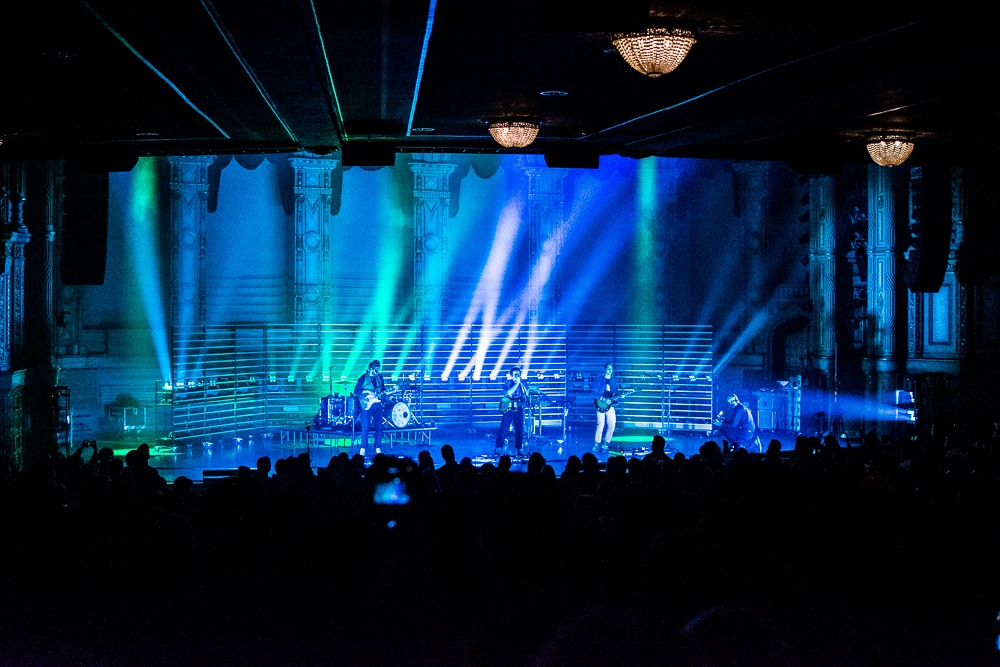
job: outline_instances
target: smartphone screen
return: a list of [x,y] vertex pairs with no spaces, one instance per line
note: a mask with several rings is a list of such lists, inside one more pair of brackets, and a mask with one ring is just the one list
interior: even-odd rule
[[374,489],[373,503],[380,505],[404,505],[410,503],[410,497],[405,483],[397,477],[390,480],[376,482]]

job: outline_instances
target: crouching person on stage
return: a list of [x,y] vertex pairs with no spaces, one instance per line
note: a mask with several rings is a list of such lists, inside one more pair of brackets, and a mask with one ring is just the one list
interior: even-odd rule
[[751,451],[763,451],[759,438],[755,434],[756,428],[751,410],[741,402],[736,394],[730,394],[727,398],[728,407],[719,413],[715,422],[720,434],[733,445],[734,450],[741,447]]

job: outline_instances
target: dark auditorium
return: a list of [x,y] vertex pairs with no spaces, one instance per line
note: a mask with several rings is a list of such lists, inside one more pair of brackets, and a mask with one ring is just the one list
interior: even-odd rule
[[1000,104],[1000,7],[987,3],[775,2],[513,0],[501,5],[460,0],[14,0],[0,14],[0,220],[5,254],[0,279],[0,667],[1000,667],[1000,162],[993,161]]

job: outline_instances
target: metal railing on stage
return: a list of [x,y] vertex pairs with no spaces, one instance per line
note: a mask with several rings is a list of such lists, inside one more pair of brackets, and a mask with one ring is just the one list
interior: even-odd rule
[[500,421],[499,400],[502,380],[513,366],[520,365],[537,398],[532,428],[557,432],[576,421],[592,421],[591,383],[606,361],[613,361],[621,383],[639,390],[619,407],[619,424],[643,428],[695,430],[711,429],[712,329],[707,326],[656,325],[646,326],[596,325],[395,326],[323,325],[225,325],[173,329],[170,422],[174,441],[192,442],[310,422],[317,415],[322,397],[346,398],[372,358],[380,359],[387,383],[406,385],[397,398],[421,428],[450,425],[478,429],[495,429]]

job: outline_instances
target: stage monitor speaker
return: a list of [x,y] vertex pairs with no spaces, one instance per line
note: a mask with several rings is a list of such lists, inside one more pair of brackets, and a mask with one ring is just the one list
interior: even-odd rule
[[109,172],[82,172],[79,160],[67,160],[64,165],[63,198],[63,211],[60,264],[60,278],[63,285],[103,285],[105,277],[107,248],[108,222]]
[[906,255],[904,281],[911,292],[938,292],[943,282],[949,257],[952,227],[951,181],[950,168],[941,166],[926,166],[911,169],[910,187],[909,226],[910,237]]

